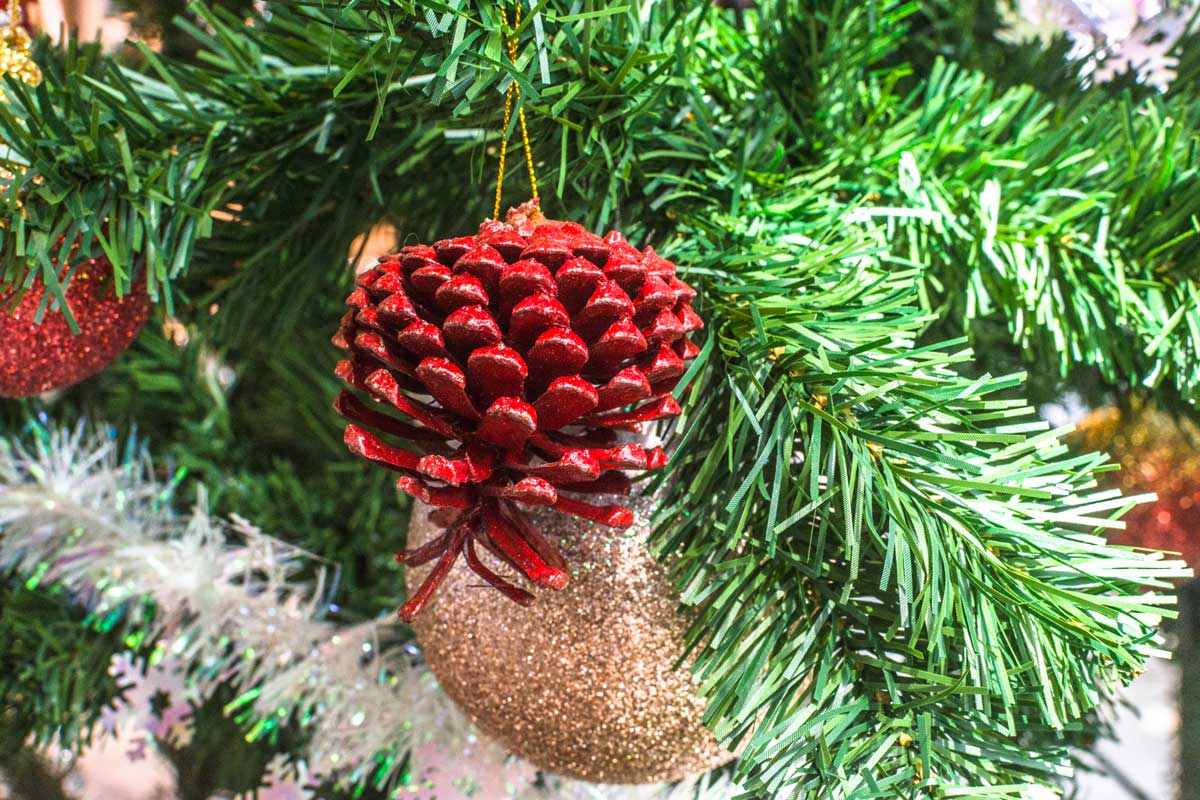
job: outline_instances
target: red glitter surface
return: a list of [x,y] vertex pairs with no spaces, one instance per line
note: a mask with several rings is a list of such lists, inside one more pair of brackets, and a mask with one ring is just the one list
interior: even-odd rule
[[72,275],[65,297],[79,328],[78,335],[72,332],[61,309],[46,310],[39,325],[35,317],[46,288],[39,277],[15,307],[11,309],[12,292],[0,293],[0,397],[27,397],[74,384],[100,371],[129,346],[148,318],[151,305],[143,285],[134,285],[132,293],[118,299],[114,293],[111,264],[104,258],[90,260]]

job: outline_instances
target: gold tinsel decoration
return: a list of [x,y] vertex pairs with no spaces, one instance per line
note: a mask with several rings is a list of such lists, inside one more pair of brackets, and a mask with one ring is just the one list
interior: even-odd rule
[[42,78],[42,73],[32,57],[32,41],[30,35],[21,25],[21,12],[18,0],[10,0],[8,7],[9,22],[0,33],[0,73],[13,75],[18,80],[32,86],[40,85]]
[[[678,780],[710,770],[732,759],[702,722],[706,704],[697,694],[687,665],[673,669],[683,652],[687,620],[678,611],[678,597],[663,564],[645,546],[652,497],[631,502],[637,520],[630,529],[618,531],[551,511],[533,512],[533,524],[560,547],[573,572],[563,591],[544,590],[524,581],[520,584],[537,596],[531,607],[517,606],[486,585],[459,561],[431,603],[413,624],[429,666],[448,695],[458,703],[482,731],[541,769],[573,778],[606,783],[647,783]],[[407,545],[416,548],[440,534],[443,528],[431,520],[428,506],[415,506]],[[430,567],[409,570],[407,584],[411,592],[421,583]],[[492,570],[513,572],[485,551],[481,556]]]
[[[32,86],[38,86],[42,80],[42,73],[32,57],[32,40],[28,33],[21,25],[22,16],[19,0],[9,0],[8,9],[8,23],[0,31],[0,75],[11,74],[18,80]],[[0,193],[4,192],[17,178],[21,168],[9,159],[5,141],[0,138]],[[15,204],[17,210],[22,209],[21,197],[17,197]],[[6,96],[0,86],[0,102],[7,102]],[[0,220],[0,228],[4,228],[8,220]]]

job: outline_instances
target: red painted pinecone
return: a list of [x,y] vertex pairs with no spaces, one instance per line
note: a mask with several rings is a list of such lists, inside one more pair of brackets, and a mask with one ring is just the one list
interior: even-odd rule
[[[662,449],[617,443],[616,430],[637,430],[640,423],[676,415],[681,411],[671,393],[697,349],[686,334],[703,326],[690,304],[696,292],[675,276],[675,265],[648,249],[639,252],[615,231],[602,238],[573,223],[545,220],[534,200],[508,214],[507,222],[485,221],[476,235],[407,247],[360,274],[334,343],[351,353],[337,368],[345,382],[400,412],[407,421],[381,412],[344,390],[334,406],[349,421],[343,437],[351,451],[400,473],[398,488],[434,506],[459,510],[437,540],[396,557],[410,567],[440,559],[423,585],[399,612],[410,621],[429,600],[461,552],[474,572],[513,600],[528,605],[533,596],[492,572],[478,557],[477,543],[539,585],[561,588],[567,583],[566,564],[553,546],[534,529],[519,506],[545,506],[620,528],[632,524],[632,512],[621,506],[595,504],[573,496],[630,492],[630,480],[620,469],[656,469],[667,461]],[[378,433],[407,443],[411,449],[388,443]]]

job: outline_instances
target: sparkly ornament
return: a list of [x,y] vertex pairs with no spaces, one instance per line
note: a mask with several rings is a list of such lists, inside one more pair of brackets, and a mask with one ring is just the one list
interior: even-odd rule
[[[576,496],[627,494],[631,484],[621,469],[656,469],[667,461],[662,449],[617,443],[617,432],[680,413],[672,393],[697,349],[686,334],[703,326],[690,304],[696,293],[675,276],[675,265],[648,248],[640,252],[615,231],[602,238],[573,223],[546,220],[535,200],[509,212],[507,222],[485,221],[476,235],[407,247],[360,274],[335,343],[352,355],[337,366],[340,378],[409,418],[415,425],[376,410],[345,390],[334,405],[350,421],[343,436],[352,452],[401,473],[398,487],[424,502],[450,510],[443,534],[397,557],[410,567],[436,561],[436,566],[400,611],[409,622],[424,608],[461,553],[476,575],[519,604],[531,603],[533,594],[501,577],[480,559],[480,546],[540,586],[563,589],[569,570],[557,547],[530,524],[523,507],[547,507],[616,528],[627,528],[634,520],[627,507],[594,503]],[[416,449],[397,447],[375,433],[410,442]]]
[[[605,783],[642,783],[679,780],[714,768],[732,759],[702,722],[706,704],[694,690],[687,664],[673,669],[683,652],[687,619],[678,612],[678,596],[664,566],[645,546],[654,497],[635,499],[636,522],[623,532],[539,508],[530,515],[547,540],[557,541],[572,570],[570,583],[560,592],[549,591],[520,576],[513,579],[538,599],[533,608],[513,607],[482,587],[473,573],[460,563],[450,567],[438,594],[413,625],[428,664],[442,686],[483,732],[542,769],[574,778]],[[409,533],[410,546],[421,548],[443,535],[428,506],[416,504]],[[408,588],[414,592],[428,576],[429,567],[408,571]],[[506,563],[486,552],[480,556],[489,570],[503,570]]]
[[[65,292],[65,299],[79,328],[78,335],[72,332],[65,316],[60,309],[47,308],[39,324],[36,315],[46,289],[39,276],[13,309],[11,292],[0,293],[0,397],[27,397],[74,384],[100,371],[129,346],[149,316],[150,302],[143,286],[135,284],[131,293],[121,298],[115,296],[111,264],[105,257],[90,260],[75,271]],[[62,271],[63,280],[69,275],[69,268]]]
[[1078,427],[1075,440],[1086,450],[1106,450],[1121,466],[1120,471],[1108,473],[1110,485],[1122,488],[1126,494],[1157,493],[1156,501],[1137,505],[1124,516],[1125,530],[1112,531],[1110,538],[1116,544],[1180,553],[1192,569],[1200,568],[1200,430],[1190,421],[1153,408],[1136,405],[1126,411],[1111,407],[1094,410]]
[[32,42],[29,32],[21,25],[22,16],[20,3],[16,0],[10,0],[8,7],[8,21],[0,32],[0,75],[11,74],[18,80],[32,86],[40,85],[42,78],[42,74],[32,57]]

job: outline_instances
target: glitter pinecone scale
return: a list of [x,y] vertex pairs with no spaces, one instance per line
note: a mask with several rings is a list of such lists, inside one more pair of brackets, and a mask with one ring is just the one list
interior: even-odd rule
[[568,582],[567,566],[554,546],[537,532],[521,508],[546,507],[615,527],[629,527],[634,517],[625,506],[593,503],[588,496],[629,493],[631,483],[622,470],[659,468],[667,461],[662,449],[618,442],[617,432],[681,413],[672,393],[698,349],[687,336],[704,325],[691,306],[695,291],[675,275],[675,265],[648,248],[640,252],[615,231],[601,238],[575,223],[545,220],[534,200],[510,212],[505,222],[486,220],[476,235],[407,247],[360,274],[334,343],[351,354],[336,369],[346,383],[408,419],[374,409],[350,391],[342,391],[334,406],[349,422],[343,435],[351,452],[399,473],[398,488],[426,503],[449,510],[443,534],[421,547],[396,555],[407,566],[437,562],[419,589],[401,609],[401,617],[410,621],[428,602],[460,554],[475,573],[517,603],[529,604],[533,596],[490,570],[477,556],[480,545],[538,585],[561,589]]

